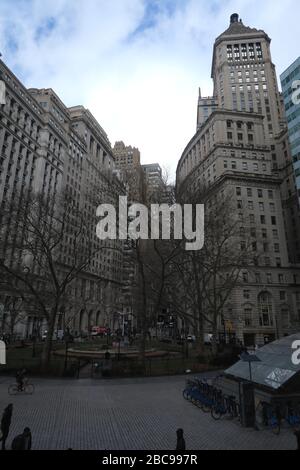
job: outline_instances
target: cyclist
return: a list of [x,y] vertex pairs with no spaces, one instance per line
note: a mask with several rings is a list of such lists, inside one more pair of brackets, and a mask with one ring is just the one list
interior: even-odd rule
[[25,368],[18,370],[16,374],[16,380],[18,387],[18,391],[22,392],[24,389],[24,383],[26,372],[27,372]]

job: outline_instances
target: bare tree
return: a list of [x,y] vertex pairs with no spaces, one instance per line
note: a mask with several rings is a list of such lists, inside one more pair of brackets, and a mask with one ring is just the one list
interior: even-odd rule
[[177,259],[173,261],[174,271],[174,276],[172,281],[170,302],[177,313],[184,319],[187,324],[191,325],[198,339],[199,348],[203,349],[205,325],[208,325],[210,330],[213,334],[213,350],[216,354],[216,342],[218,334],[218,324],[223,315],[224,309],[233,291],[241,281],[243,270],[252,270],[259,257],[257,241],[252,239],[248,219],[241,220],[232,201],[234,201],[230,192],[226,195],[216,195],[209,203],[207,187],[203,191],[190,195],[184,202],[205,203],[205,241],[203,249],[199,251],[189,252],[182,250]]
[[42,364],[46,368],[49,362],[52,346],[52,340],[58,313],[62,303],[65,299],[67,288],[72,285],[79,275],[89,269],[96,253],[107,248],[104,244],[95,244],[91,235],[91,222],[80,212],[77,202],[71,195],[66,193],[50,197],[28,192],[15,198],[6,209],[2,222],[2,255],[0,261],[0,268],[3,274],[9,275],[18,283],[18,287],[26,297],[31,297],[38,309],[40,315],[46,319],[48,325],[47,334],[42,357]]
[[8,333],[11,339],[13,341],[17,325],[21,324],[26,322],[27,315],[24,310],[24,306],[22,298],[13,295],[5,297],[4,308],[4,312],[2,321],[0,327],[0,332],[2,329],[2,333]]

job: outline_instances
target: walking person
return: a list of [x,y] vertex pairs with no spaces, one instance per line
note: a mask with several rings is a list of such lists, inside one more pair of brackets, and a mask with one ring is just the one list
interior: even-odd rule
[[5,446],[6,442],[8,436],[11,423],[12,414],[13,410],[13,405],[9,404],[5,409],[2,416],[1,423],[1,435],[0,440],[2,443],[2,450],[5,450]]
[[23,433],[17,436],[13,439],[12,446],[12,450],[31,450],[32,444],[32,437],[30,428],[26,427],[23,432]]
[[177,443],[176,450],[178,451],[182,451],[186,450],[186,445],[185,440],[183,436],[184,433],[183,429],[178,429],[176,433],[177,435]]

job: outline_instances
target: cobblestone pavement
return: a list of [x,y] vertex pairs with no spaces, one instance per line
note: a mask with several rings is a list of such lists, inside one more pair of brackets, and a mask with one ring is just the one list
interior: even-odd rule
[[0,377],[0,413],[9,402],[14,403],[14,410],[11,430],[7,444],[10,449],[11,438],[21,432],[26,425],[32,429],[33,449],[66,449],[70,447],[74,449],[99,450],[173,450],[175,446],[177,428],[184,428],[187,446],[189,450],[214,449],[255,449],[274,450],[295,448],[295,439],[290,430],[283,430],[279,437],[274,435],[269,431],[260,432],[253,430],[242,429],[238,424],[225,419],[216,423],[209,414],[205,414],[182,398],[182,391],[185,381],[185,377],[109,380],[52,380],[36,379],[32,380],[36,387],[34,396],[21,395],[14,397],[8,396],[7,387],[13,380]]

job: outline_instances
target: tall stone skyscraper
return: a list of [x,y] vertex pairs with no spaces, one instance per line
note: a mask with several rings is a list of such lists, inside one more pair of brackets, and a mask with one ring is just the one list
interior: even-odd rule
[[283,102],[278,86],[275,67],[272,61],[270,47],[271,39],[264,31],[245,26],[237,14],[232,14],[229,28],[217,38],[214,45],[212,66],[213,96],[204,98],[200,94],[198,105],[197,132],[187,146],[179,162],[177,170],[177,190],[179,196],[200,188],[205,188],[205,203],[211,208],[216,194],[230,194],[241,221],[241,234],[246,220],[250,221],[253,248],[263,252],[259,262],[250,272],[243,273],[243,280],[234,291],[224,313],[224,318],[231,319],[231,333],[248,344],[261,344],[266,340],[289,333],[298,327],[300,319],[300,276],[297,263],[300,263],[299,226],[299,208]]
[[[271,39],[264,31],[248,27],[244,25],[238,14],[231,15],[229,28],[216,39],[213,52],[212,75],[215,96],[199,100],[198,111],[206,100],[209,113],[216,108],[216,103],[220,109],[258,114],[263,116],[264,132],[264,139],[270,150],[273,174],[281,170],[280,178],[282,178],[281,193],[284,215],[284,220],[288,247],[289,259],[291,263],[300,263],[300,242],[299,237],[300,229],[298,213],[298,205],[295,178],[289,144],[282,96],[279,92],[275,66],[272,60],[270,47]],[[198,113],[197,130],[201,125],[200,119],[203,115]]]

